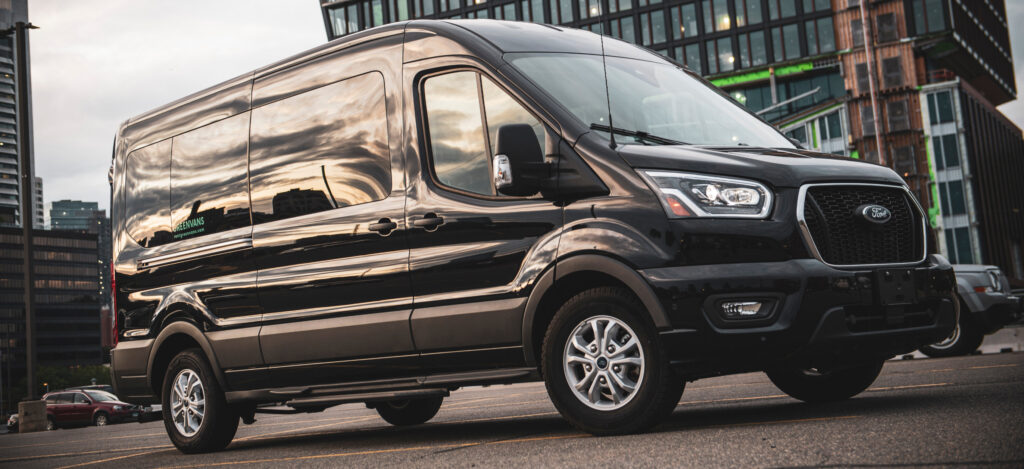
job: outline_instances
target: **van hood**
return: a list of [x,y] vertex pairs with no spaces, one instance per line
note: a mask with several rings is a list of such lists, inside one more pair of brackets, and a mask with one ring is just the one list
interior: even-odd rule
[[813,182],[868,182],[903,185],[903,179],[889,168],[847,157],[826,154],[804,150],[748,147],[722,147],[687,145],[683,146],[649,146],[628,144],[619,146],[617,150],[627,163],[636,168],[674,170],[761,180],[777,187],[796,187]]

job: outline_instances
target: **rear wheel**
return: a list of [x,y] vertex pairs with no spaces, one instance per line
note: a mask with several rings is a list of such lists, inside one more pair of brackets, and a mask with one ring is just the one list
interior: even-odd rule
[[200,349],[192,348],[181,352],[171,360],[164,378],[162,396],[163,417],[166,430],[173,444],[183,453],[200,453],[220,450],[227,446],[233,438],[238,427],[239,417],[228,405],[211,368]]
[[543,345],[542,369],[548,394],[562,415],[577,428],[596,435],[626,434],[644,430],[658,423],[671,413],[680,398],[685,383],[668,367],[668,361],[654,327],[644,307],[629,291],[620,288],[602,287],[585,291],[573,297],[560,308],[549,326]]
[[418,425],[427,422],[436,415],[442,405],[443,397],[431,397],[429,398],[400,400],[381,403],[376,406],[377,412],[384,420],[393,425],[400,426]]
[[966,314],[967,311],[965,306],[961,306],[961,315],[956,327],[949,337],[937,343],[921,347],[920,351],[927,356],[937,358],[967,355],[975,351],[980,346],[985,336]]
[[54,418],[50,416],[47,417],[47,421],[46,430],[48,431],[52,431],[57,429],[58,427],[57,426]]
[[884,361],[881,360],[848,368],[831,370],[813,369],[803,369],[798,367],[782,366],[766,370],[766,374],[778,388],[793,398],[812,403],[838,401],[847,399],[864,391],[875,381],[884,365]]

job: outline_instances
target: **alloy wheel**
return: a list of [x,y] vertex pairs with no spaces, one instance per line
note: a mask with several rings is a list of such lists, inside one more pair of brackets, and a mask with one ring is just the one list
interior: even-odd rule
[[204,386],[198,374],[191,369],[184,369],[177,374],[172,385],[172,393],[170,397],[172,419],[176,428],[181,435],[188,437],[195,435],[201,428],[206,411]]
[[645,362],[643,348],[633,330],[623,321],[614,317],[601,315],[589,318],[578,324],[568,338],[564,348],[563,361],[565,376],[573,393],[582,403],[595,410],[608,411],[618,409],[626,405],[635,397],[643,382]]

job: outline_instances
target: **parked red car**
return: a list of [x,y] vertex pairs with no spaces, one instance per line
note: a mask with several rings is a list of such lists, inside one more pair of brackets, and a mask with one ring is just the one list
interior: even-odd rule
[[93,424],[99,426],[130,420],[136,420],[139,415],[139,407],[122,402],[115,396],[107,392],[96,390],[80,390],[78,391],[62,391],[49,393],[43,396],[47,403],[48,429],[70,426]]

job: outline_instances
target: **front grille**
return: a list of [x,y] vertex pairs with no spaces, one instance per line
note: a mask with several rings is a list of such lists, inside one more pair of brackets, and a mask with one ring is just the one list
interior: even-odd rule
[[[924,252],[923,219],[909,199],[911,195],[901,188],[877,186],[830,186],[812,186],[807,189],[803,210],[807,228],[822,259],[829,264],[844,265],[903,263],[921,261]],[[867,222],[856,213],[857,208],[865,204],[875,204],[883,206],[890,210],[892,217],[887,223],[879,225]]]

